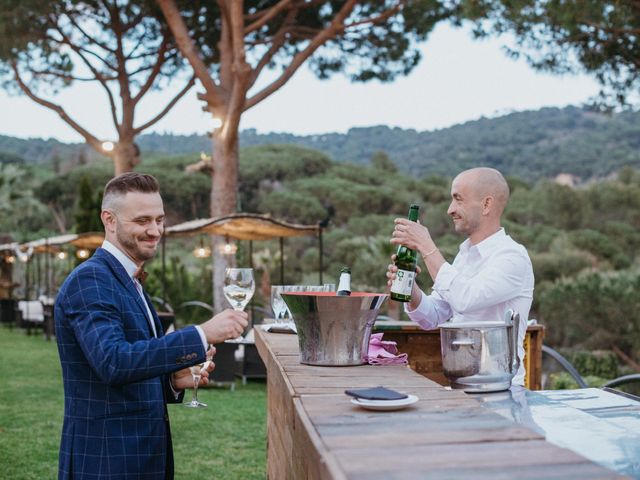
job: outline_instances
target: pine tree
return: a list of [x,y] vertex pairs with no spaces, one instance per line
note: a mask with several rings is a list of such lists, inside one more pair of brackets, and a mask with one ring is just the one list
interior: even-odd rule
[[78,188],[77,200],[74,215],[74,229],[76,233],[94,232],[103,230],[100,218],[100,214],[101,194],[94,195],[94,189],[87,176],[82,176]]

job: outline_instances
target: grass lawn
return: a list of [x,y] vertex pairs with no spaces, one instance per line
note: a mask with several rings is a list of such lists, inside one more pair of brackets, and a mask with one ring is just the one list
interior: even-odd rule
[[[60,365],[55,341],[48,342],[40,335],[27,336],[23,331],[0,326],[0,376],[2,383],[0,390],[0,478],[15,479],[57,479],[58,450],[63,416],[63,391]],[[177,405],[169,405],[177,479],[263,479],[266,475],[266,390],[264,382],[252,382],[245,386],[238,382],[234,393],[227,388],[206,388],[199,391],[198,398],[210,406],[202,409],[190,409]]]

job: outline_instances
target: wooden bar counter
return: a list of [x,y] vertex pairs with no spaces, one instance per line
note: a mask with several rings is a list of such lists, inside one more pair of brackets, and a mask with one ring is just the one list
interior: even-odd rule
[[[267,368],[268,400],[268,478],[272,480],[291,479],[390,479],[463,478],[467,479],[536,478],[618,478],[615,473],[598,465],[571,451],[549,443],[539,434],[483,407],[472,396],[456,390],[449,390],[404,366],[319,367],[300,364],[298,344],[296,335],[270,333],[256,329],[256,346]],[[372,387],[379,385],[417,395],[420,401],[402,410],[389,412],[367,411],[352,404],[344,389]]]

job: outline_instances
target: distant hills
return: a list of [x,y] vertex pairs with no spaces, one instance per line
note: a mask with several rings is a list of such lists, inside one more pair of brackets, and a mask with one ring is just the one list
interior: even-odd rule
[[[606,115],[575,107],[551,108],[510,114],[496,118],[473,121],[436,131],[419,132],[415,130],[380,126],[350,129],[346,134],[332,133],[304,136],[282,133],[259,134],[252,129],[242,131],[240,137],[242,147],[270,144],[293,144],[320,150],[336,160],[362,164],[368,163],[375,152],[384,151],[400,170],[416,176],[436,175],[451,175],[463,169],[480,165],[493,166],[507,174],[529,179],[554,176],[560,173],[570,173],[585,180],[607,176],[625,166],[640,168],[640,112],[628,112]],[[64,162],[85,163],[96,158],[97,154],[83,144],[65,144],[52,139],[22,139],[0,136],[0,162],[14,161],[41,164]],[[144,154],[152,152],[169,155],[187,154],[211,151],[211,140],[206,136],[150,133],[139,137],[137,142]]]

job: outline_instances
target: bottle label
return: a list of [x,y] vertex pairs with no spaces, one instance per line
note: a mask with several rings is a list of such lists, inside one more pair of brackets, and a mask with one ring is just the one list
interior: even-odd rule
[[337,291],[340,292],[350,292],[346,295],[350,295],[351,290],[350,281],[350,275],[347,273],[341,273],[339,281],[339,283]]
[[411,295],[413,285],[415,277],[415,272],[399,269],[396,273],[396,277],[392,283],[390,291],[393,293],[400,295]]

